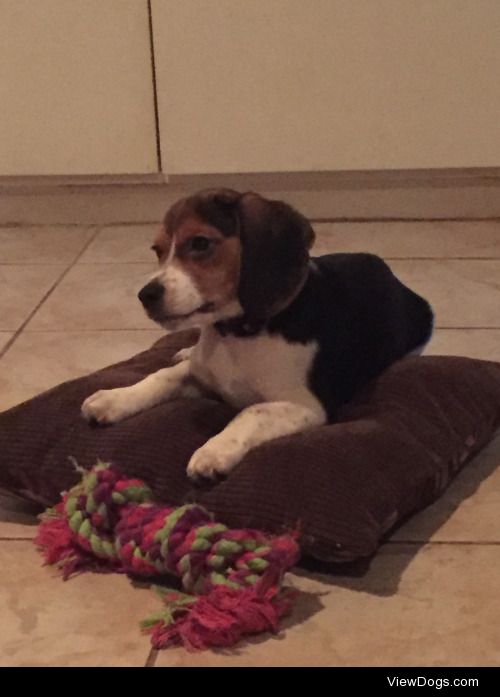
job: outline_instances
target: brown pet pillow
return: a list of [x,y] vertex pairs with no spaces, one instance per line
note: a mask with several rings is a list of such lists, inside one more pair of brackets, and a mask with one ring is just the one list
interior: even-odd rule
[[109,427],[90,427],[79,414],[83,399],[98,389],[127,385],[166,365],[177,350],[194,342],[196,335],[190,331],[164,337],[150,349],[129,360],[59,386],[0,415],[0,487],[47,505],[57,501],[60,493],[80,479],[71,458],[87,469],[99,459],[116,463],[126,473],[146,479],[159,499],[174,504],[195,500],[203,504],[227,525],[261,528],[268,531],[298,528],[303,553],[325,561],[345,561],[371,555],[388,529],[437,498],[458,470],[491,439],[500,424],[500,364],[464,358],[444,357],[409,357],[392,366],[341,412],[336,423],[271,441],[250,452],[227,480],[211,486],[197,487],[186,477],[185,469],[190,456],[200,445],[223,428],[234,415],[233,408],[211,399],[183,399],[164,404]]

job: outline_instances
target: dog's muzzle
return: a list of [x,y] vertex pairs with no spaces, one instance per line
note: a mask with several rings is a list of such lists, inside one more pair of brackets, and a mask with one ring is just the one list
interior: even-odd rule
[[159,309],[160,303],[162,303],[165,292],[164,286],[156,280],[152,280],[143,287],[138,293],[138,297],[143,306],[148,313]]

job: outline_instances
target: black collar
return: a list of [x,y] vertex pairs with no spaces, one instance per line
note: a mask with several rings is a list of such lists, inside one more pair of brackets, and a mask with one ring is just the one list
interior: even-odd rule
[[214,324],[215,328],[222,337],[229,335],[233,335],[239,337],[254,336],[260,332],[264,328],[266,323],[264,321],[258,322],[249,320],[244,314],[243,315],[226,320],[222,320]]
[[[246,337],[255,336],[265,328],[267,324],[267,320],[258,320],[252,319],[244,314],[239,316],[219,321],[214,324],[215,328],[222,337],[230,335],[241,337]],[[291,305],[302,291],[310,275],[318,273],[318,267],[313,259],[309,257],[309,269],[302,284],[299,288],[297,294],[292,301]]]

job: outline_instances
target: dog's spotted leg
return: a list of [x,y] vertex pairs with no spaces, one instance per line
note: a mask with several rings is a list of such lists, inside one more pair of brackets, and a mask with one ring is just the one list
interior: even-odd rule
[[326,424],[326,414],[320,403],[311,398],[304,404],[288,401],[258,403],[246,408],[228,424],[222,432],[209,440],[192,455],[187,470],[188,475],[194,479],[202,477],[212,478],[219,474],[227,474],[243,457],[251,449],[269,440],[299,432],[311,427]]
[[101,424],[118,422],[137,413],[179,396],[198,396],[200,391],[195,383],[190,380],[190,366],[189,361],[182,361],[176,365],[162,369],[149,375],[141,381],[131,386],[106,390],[101,390],[93,394],[84,401],[82,407],[82,414],[89,421],[96,421]]

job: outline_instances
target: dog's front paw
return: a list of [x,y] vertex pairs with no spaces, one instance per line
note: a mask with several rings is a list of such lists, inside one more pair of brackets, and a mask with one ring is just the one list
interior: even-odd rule
[[130,393],[127,388],[114,388],[116,389],[101,390],[93,394],[83,402],[81,410],[83,416],[89,421],[95,421],[101,424],[109,424],[118,422],[133,414],[134,410]]
[[172,363],[176,364],[186,360],[190,360],[192,354],[195,347],[188,347],[178,350],[174,355],[172,359]]
[[210,440],[193,454],[188,464],[187,471],[188,476],[195,480],[203,478],[213,479],[220,475],[227,475],[241,459],[245,453],[242,449],[233,443],[229,443],[223,439],[216,436]]

